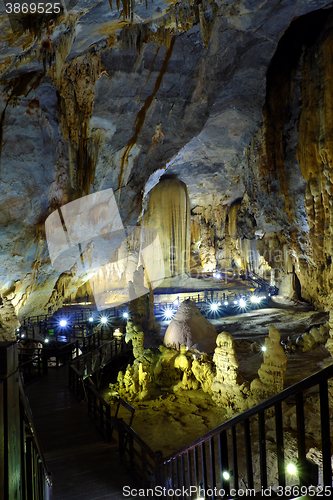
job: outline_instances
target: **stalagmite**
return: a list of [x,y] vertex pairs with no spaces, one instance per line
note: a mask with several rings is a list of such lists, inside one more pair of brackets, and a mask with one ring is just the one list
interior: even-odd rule
[[[162,249],[165,269],[165,276],[168,277],[179,275],[189,271],[190,245],[190,208],[188,192],[185,184],[177,179],[164,179],[157,184],[149,193],[149,199],[148,208],[144,220],[144,224],[146,228],[151,228],[157,231]],[[155,257],[152,253],[151,258]]]
[[283,390],[284,386],[284,380],[287,364],[287,358],[280,343],[280,335],[277,329],[272,325],[269,330],[269,337],[265,339],[264,361],[258,371],[259,378],[252,381],[251,386],[251,391],[255,399],[256,400],[265,399]]
[[249,391],[246,383],[241,380],[238,371],[238,359],[235,350],[233,338],[228,332],[222,332],[217,337],[216,342],[217,346],[213,358],[213,362],[215,363],[217,372],[212,384],[211,389],[213,393],[212,399],[219,405],[226,407],[227,409],[236,411],[245,410],[247,406],[246,397]]
[[194,302],[190,300],[185,300],[180,306],[170,323],[165,334],[164,341],[164,345],[178,349],[183,345],[184,345],[193,350],[195,349],[201,352],[212,353],[215,347],[216,331],[213,325],[205,318],[204,318]]

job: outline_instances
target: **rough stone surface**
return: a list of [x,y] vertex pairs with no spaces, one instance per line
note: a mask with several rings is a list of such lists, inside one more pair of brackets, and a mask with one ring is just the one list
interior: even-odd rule
[[216,342],[217,346],[214,353],[213,360],[216,366],[216,376],[213,380],[211,388],[213,394],[212,398],[217,404],[222,406],[229,410],[234,411],[245,410],[247,406],[246,397],[249,395],[248,384],[243,381],[239,373],[238,366],[238,360],[232,336],[227,332],[223,332],[218,335]]
[[66,277],[51,267],[45,240],[44,223],[49,214],[78,197],[109,188],[115,192],[123,224],[136,224],[146,205],[150,191],[164,173],[175,175],[187,185],[192,213],[192,254],[207,271],[218,265],[250,267],[257,271],[274,270],[284,295],[303,297],[322,309],[329,310],[332,301],[331,172],[332,101],[331,97],[332,3],[325,0],[265,0],[239,0],[191,3],[152,2],[131,4],[124,2],[121,11],[109,3],[80,0],[62,5],[60,14],[49,17],[34,16],[31,23],[23,16],[2,15],[0,21],[0,148],[1,170],[0,193],[0,292],[11,300],[20,317],[56,309],[88,279],[66,269]]
[[182,302],[172,319],[166,331],[164,338],[164,345],[178,349],[183,345],[192,350],[196,350],[202,352],[211,353],[214,351],[216,338],[216,331],[213,325],[209,321],[204,318],[194,302],[187,300]]
[[283,390],[285,373],[287,368],[287,357],[280,343],[280,335],[277,329],[272,324],[269,331],[269,337],[265,339],[264,350],[263,354],[264,360],[259,369],[258,372],[259,377],[252,381],[250,388],[253,395],[256,400],[266,399],[271,396]]

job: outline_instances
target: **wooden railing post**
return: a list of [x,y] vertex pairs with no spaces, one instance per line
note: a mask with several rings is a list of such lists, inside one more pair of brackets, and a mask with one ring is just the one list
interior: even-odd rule
[[19,498],[21,485],[20,480],[21,473],[20,468],[21,461],[20,450],[21,445],[20,438],[20,424],[18,370],[18,346],[16,342],[0,342],[0,500]]
[[119,453],[121,457],[123,457],[125,453],[125,446],[124,441],[125,443],[124,434],[124,428],[122,425],[123,419],[119,418],[121,419],[118,419],[118,435]]

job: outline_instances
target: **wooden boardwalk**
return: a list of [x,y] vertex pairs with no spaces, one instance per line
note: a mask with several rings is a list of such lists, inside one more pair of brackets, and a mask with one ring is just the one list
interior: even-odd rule
[[[106,443],[88,415],[86,402],[78,402],[75,396],[68,388],[68,365],[60,368],[49,369],[47,376],[26,387],[26,391],[32,410],[35,425],[49,470],[52,474],[53,489],[52,500],[124,500],[123,487],[139,488],[139,486],[121,462],[116,442]],[[126,495],[127,499],[133,498]]]

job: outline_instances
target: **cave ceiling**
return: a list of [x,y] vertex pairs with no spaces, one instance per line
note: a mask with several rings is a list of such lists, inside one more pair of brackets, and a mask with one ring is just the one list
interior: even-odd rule
[[[0,293],[12,301],[20,315],[46,310],[49,305],[61,304],[64,287],[79,285],[52,269],[45,241],[44,222],[52,211],[78,197],[109,188],[115,191],[122,220],[128,225],[137,223],[150,190],[164,174],[175,175],[188,185],[191,207],[220,205],[229,206],[250,192],[251,178],[246,174],[249,160],[247,150],[264,121],[263,110],[267,99],[266,76],[279,42],[292,23],[303,16],[320,11],[322,17],[328,16],[333,3],[323,0],[243,0],[172,2],[157,0],[143,2],[78,0],[59,3],[60,14],[6,14],[6,2],[0,2],[0,280]],[[257,216],[257,229],[272,232],[290,230],[290,222],[277,202],[274,209],[284,213],[280,217]],[[290,180],[294,188],[294,196],[303,198],[296,207],[305,232],[308,227],[304,198],[305,180],[301,174]]]

